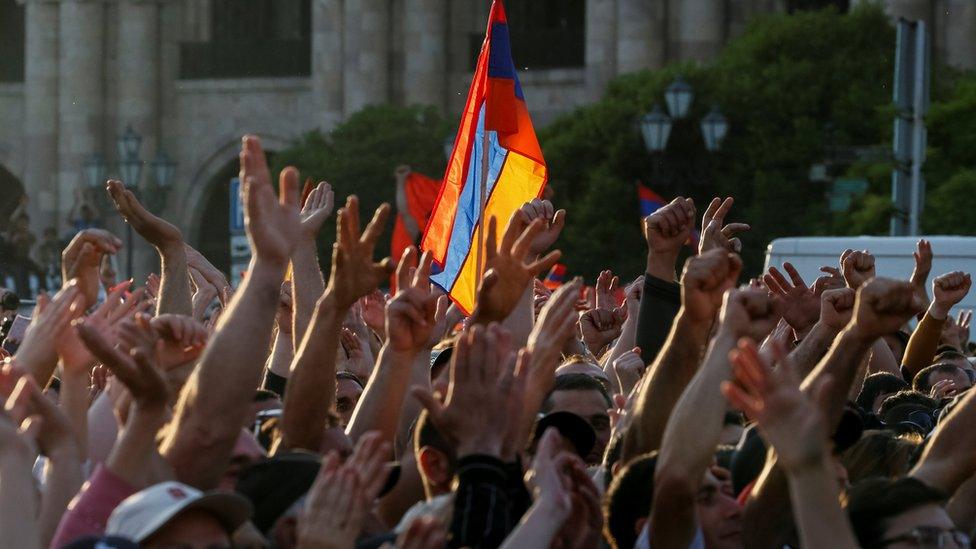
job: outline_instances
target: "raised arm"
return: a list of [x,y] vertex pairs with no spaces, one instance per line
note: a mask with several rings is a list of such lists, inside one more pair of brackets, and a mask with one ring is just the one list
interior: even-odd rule
[[720,325],[703,364],[677,403],[666,427],[655,473],[653,502],[650,520],[650,546],[655,547],[685,547],[691,544],[696,532],[695,504],[702,478],[712,461],[721,433],[726,407],[724,400],[717,397],[721,386],[731,378],[729,355],[741,337],[762,340],[778,322],[767,294],[758,290],[730,290],[725,296]]
[[972,431],[973,422],[976,421],[976,391],[970,390],[952,410],[947,418],[941,422],[933,433],[930,442],[918,463],[908,474],[941,491],[948,496],[954,494],[966,480],[976,474],[976,438]]
[[161,452],[174,468],[180,481],[204,489],[215,486],[225,467],[260,379],[268,349],[281,282],[300,229],[298,213],[298,171],[290,167],[282,171],[280,178],[281,198],[276,201],[260,140],[254,136],[244,136],[241,156],[241,178],[244,182],[245,208],[245,225],[254,254],[246,278],[222,316],[216,331],[198,366],[181,393],[174,418],[161,445]]
[[904,367],[914,376],[917,372],[931,364],[936,353],[941,335],[949,313],[952,307],[962,301],[968,293],[972,283],[970,275],[960,271],[956,271],[936,277],[933,281],[933,291],[934,299],[913,333],[906,347],[903,363]]
[[293,348],[298,348],[313,316],[316,302],[324,292],[325,287],[318,259],[316,238],[323,223],[332,213],[334,201],[334,194],[330,185],[323,181],[316,186],[308,196],[301,212],[302,228],[301,237],[292,254],[292,266],[293,328],[292,332]]
[[358,198],[351,195],[337,217],[337,242],[333,248],[332,267],[328,286],[315,307],[315,313],[298,349],[291,368],[291,376],[285,398],[281,449],[302,448],[316,452],[321,444],[328,410],[333,406],[336,388],[336,355],[339,345],[342,322],[351,306],[361,297],[372,291],[390,275],[390,258],[377,263],[373,261],[375,246],[389,214],[389,206],[384,204],[377,209],[371,221],[361,234]]
[[668,340],[647,373],[637,396],[632,423],[624,436],[621,463],[625,463],[637,455],[658,449],[671,411],[697,370],[712,325],[721,306],[723,293],[734,286],[741,270],[739,257],[717,248],[688,260],[682,278],[682,304],[671,330]]
[[789,363],[784,348],[774,348],[779,365],[775,370],[760,357],[753,342],[746,342],[733,356],[734,381],[723,382],[722,390],[730,403],[757,422],[765,440],[771,444],[777,453],[778,463],[785,469],[789,484],[790,497],[802,547],[854,548],[858,546],[847,518],[839,503],[839,491],[829,456],[827,418],[817,399],[825,395],[825,389],[831,381],[829,375],[820,378],[810,394],[801,393],[795,366]]
[[133,192],[127,189],[121,181],[110,180],[107,185],[107,190],[120,214],[131,227],[157,250],[162,264],[161,270],[162,276],[157,308],[157,314],[170,313],[190,316],[193,312],[186,253],[182,233],[173,225],[149,212],[139,201]]

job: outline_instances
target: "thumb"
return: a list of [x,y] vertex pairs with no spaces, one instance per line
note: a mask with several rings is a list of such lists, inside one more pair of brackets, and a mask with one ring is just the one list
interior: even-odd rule
[[410,390],[411,395],[419,401],[423,407],[427,410],[431,420],[436,424],[438,424],[443,411],[443,406],[431,392],[429,389],[415,385]]

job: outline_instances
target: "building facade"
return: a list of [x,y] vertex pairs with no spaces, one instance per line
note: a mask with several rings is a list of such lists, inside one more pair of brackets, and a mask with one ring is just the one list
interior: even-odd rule
[[[26,192],[32,229],[36,235],[56,223],[59,233],[69,229],[79,190],[86,188],[85,163],[96,152],[111,166],[117,165],[116,139],[129,126],[142,137],[143,183],[154,177],[147,163],[161,150],[177,162],[173,185],[159,209],[178,223],[190,242],[200,242],[213,224],[226,224],[225,212],[207,205],[235,168],[240,136],[246,132],[260,133],[271,150],[314,128],[328,129],[365,106],[378,103],[431,104],[448,113],[460,112],[490,6],[489,0],[0,0],[0,203],[0,221],[14,209],[15,188]],[[709,60],[756,15],[787,9],[790,3],[779,0],[507,0],[513,46],[528,104],[537,125],[600,97],[608,81],[619,74],[658,67],[675,60]],[[970,68],[976,67],[976,3],[971,0],[886,0],[890,14],[928,21],[935,29],[934,51],[949,63]],[[137,264],[144,265],[151,254],[137,249]]]

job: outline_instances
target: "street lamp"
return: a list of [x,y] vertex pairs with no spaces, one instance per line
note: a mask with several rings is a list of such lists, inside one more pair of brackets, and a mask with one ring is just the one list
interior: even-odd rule
[[105,184],[105,180],[106,164],[101,154],[97,153],[92,153],[85,161],[83,167],[87,186],[92,189],[97,193],[101,187]]
[[700,125],[706,148],[710,152],[715,152],[719,150],[728,130],[728,122],[726,118],[720,111],[717,106],[713,106],[709,113],[702,119]]
[[156,185],[162,190],[167,189],[171,183],[173,176],[175,172],[176,164],[163,150],[159,150],[155,158],[152,163],[152,168]]
[[673,119],[682,119],[687,115],[694,96],[692,88],[684,79],[679,76],[676,80],[669,85],[665,92],[665,98],[667,105],[668,111]]
[[119,159],[124,159],[126,160],[138,158],[139,152],[141,147],[142,137],[134,131],[130,124],[123,133],[118,137],[117,144],[117,150]]
[[651,112],[643,116],[640,121],[640,130],[646,147],[649,152],[656,153],[663,151],[667,144],[672,125],[672,121],[670,117],[662,111],[659,105],[655,104]]

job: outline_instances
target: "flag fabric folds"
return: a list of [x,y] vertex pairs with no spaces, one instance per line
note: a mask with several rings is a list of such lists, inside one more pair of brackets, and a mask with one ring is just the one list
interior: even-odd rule
[[659,195],[642,183],[637,183],[637,190],[640,210],[642,218],[646,217],[662,207],[666,205],[666,201]]
[[566,266],[564,264],[556,263],[550,270],[543,283],[547,289],[552,290],[558,289],[564,283],[567,270]]
[[[547,171],[512,58],[507,20],[502,3],[496,0],[492,4],[486,34],[439,195],[424,234],[422,249],[431,252],[436,270],[430,279],[443,289],[466,314],[472,312],[479,276],[477,227],[483,223],[487,231],[487,218],[496,217],[500,239],[512,213],[525,202],[540,196],[547,181]],[[484,221],[481,209],[481,193],[483,185],[486,191]],[[487,162],[487,178],[483,172],[483,162]]]

